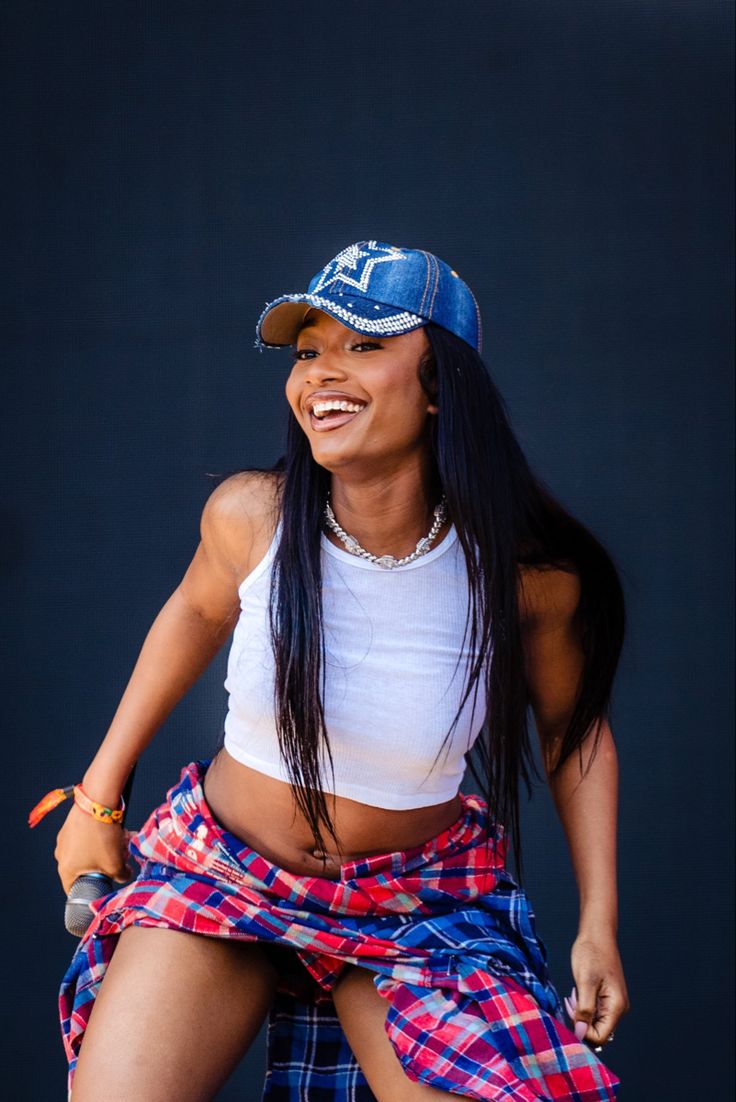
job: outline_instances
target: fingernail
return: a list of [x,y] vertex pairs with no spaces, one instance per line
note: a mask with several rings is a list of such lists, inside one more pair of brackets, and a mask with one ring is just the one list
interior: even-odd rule
[[586,1034],[588,1029],[588,1024],[584,1021],[578,1021],[575,1023],[574,1032],[577,1040],[582,1041]]
[[574,1010],[570,1001],[567,997],[564,997],[563,1002],[569,1018],[574,1020]]
[[570,997],[571,1004],[575,1007],[577,1006],[577,995],[576,988],[573,986]]

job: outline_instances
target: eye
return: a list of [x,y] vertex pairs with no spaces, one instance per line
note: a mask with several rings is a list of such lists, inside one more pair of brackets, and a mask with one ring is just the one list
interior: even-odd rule
[[[300,363],[305,357],[315,354],[313,348],[295,348],[292,357],[292,363]],[[356,349],[363,348],[383,348],[377,341],[357,341],[354,345],[350,345],[350,352],[356,352]]]

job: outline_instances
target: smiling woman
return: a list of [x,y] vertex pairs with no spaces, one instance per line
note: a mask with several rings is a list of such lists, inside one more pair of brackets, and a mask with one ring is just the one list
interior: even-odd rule
[[[270,472],[239,472],[223,480],[204,505],[199,546],[178,588],[154,623],[110,730],[84,777],[85,790],[114,805],[130,768],[173,706],[232,633],[225,686],[229,693],[223,744],[211,760],[191,763],[126,847],[141,869],[135,880],[101,901],[62,983],[59,1007],[75,1102],[116,1091],[121,1098],[202,1102],[214,1095],[268,1016],[268,1102],[297,1102],[307,1081],[333,1102],[392,1102],[447,1097],[593,1102],[614,1099],[620,1081],[597,1055],[630,1005],[618,950],[615,852],[617,759],[607,713],[624,630],[623,593],[611,558],[593,534],[563,508],[529,468],[481,355],[481,316],[469,286],[444,261],[425,251],[364,240],[346,248],[315,275],[306,292],[282,296],[268,305],[256,327],[260,346],[291,346],[294,356],[285,389],[290,412],[285,454]],[[535,772],[527,725],[533,710],[547,777],[568,840],[582,905],[570,961],[576,987],[567,1024],[522,880],[518,782]],[[73,808],[56,847],[65,884],[90,867],[117,874],[107,836]],[[484,793],[459,791],[468,766]],[[178,984],[177,1013],[164,1013]],[[198,1044],[204,1028],[218,1043]],[[508,867],[512,843],[518,881]]]

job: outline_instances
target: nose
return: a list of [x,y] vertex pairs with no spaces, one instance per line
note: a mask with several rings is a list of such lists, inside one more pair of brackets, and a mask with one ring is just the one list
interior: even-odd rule
[[326,350],[313,359],[306,361],[307,370],[305,374],[305,382],[311,384],[323,384],[335,379],[346,379],[346,369],[342,366],[340,355]]

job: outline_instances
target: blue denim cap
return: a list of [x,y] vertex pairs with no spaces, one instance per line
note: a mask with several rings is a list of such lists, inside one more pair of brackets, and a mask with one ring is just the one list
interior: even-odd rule
[[481,353],[482,333],[480,311],[470,288],[444,261],[424,250],[403,248],[372,240],[356,242],[344,249],[313,277],[306,292],[283,295],[267,304],[257,323],[257,347],[273,347],[294,344],[302,321],[309,308],[314,307],[323,311],[358,333],[388,337],[410,331],[431,321],[457,335]]

